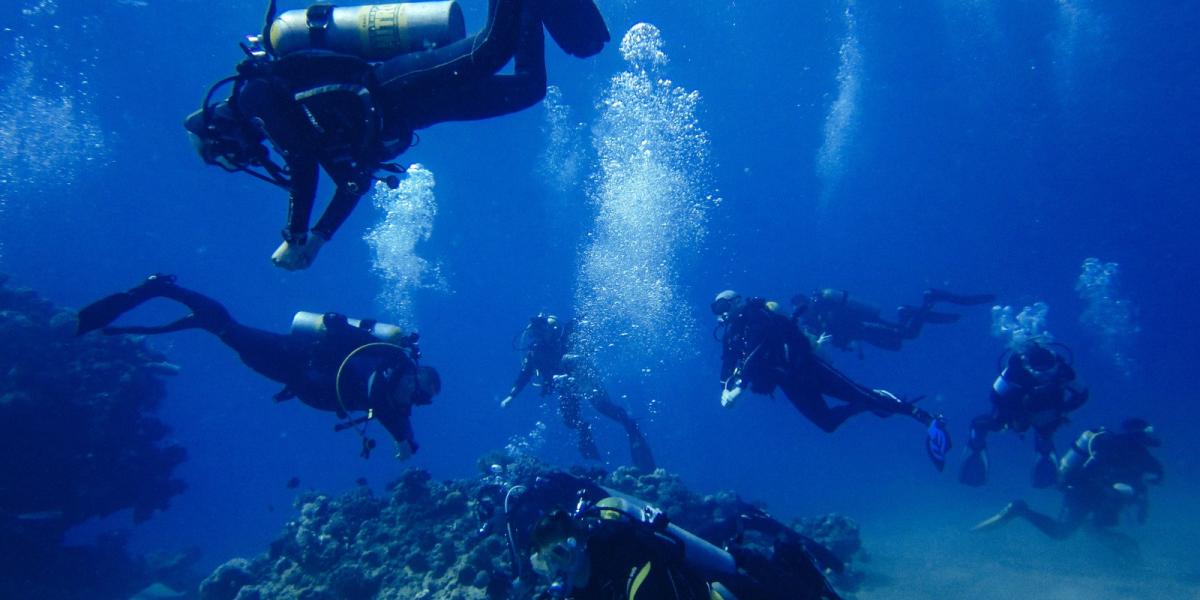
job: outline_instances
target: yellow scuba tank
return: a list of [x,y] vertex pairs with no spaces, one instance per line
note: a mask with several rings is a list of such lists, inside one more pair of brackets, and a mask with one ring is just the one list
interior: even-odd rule
[[465,38],[465,24],[462,11],[456,0],[385,4],[339,7],[318,3],[305,10],[291,10],[281,14],[269,25],[269,39],[273,51],[280,56],[301,50],[320,49],[357,56],[369,61],[381,61],[402,54],[446,45]]
[[[295,313],[291,328],[292,333],[314,337],[323,337],[326,333],[325,314],[305,311]],[[397,342],[405,339],[405,334],[400,327],[390,324],[367,321],[368,327],[364,327],[361,319],[347,318],[346,321],[351,327],[365,330],[381,341],[388,342]]]

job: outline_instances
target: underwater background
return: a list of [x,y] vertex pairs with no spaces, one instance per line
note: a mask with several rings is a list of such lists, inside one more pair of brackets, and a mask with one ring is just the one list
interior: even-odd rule
[[[261,28],[260,3],[187,0],[13,0],[0,12],[0,271],[60,305],[78,307],[160,271],[222,301],[244,324],[283,332],[296,310],[335,311],[418,328],[425,362],[441,371],[444,392],[412,417],[421,451],[406,465],[381,452],[364,462],[352,433],[333,433],[333,415],[270,399],[279,386],[254,375],[211,335],[186,331],[149,342],[183,370],[169,381],[160,416],[189,457],[175,472],[189,488],[131,534],[137,551],[198,545],[204,568],[262,551],[293,515],[291,477],[303,488],[337,493],[363,477],[379,489],[411,464],[442,478],[474,476],[479,455],[503,448],[563,464],[578,462],[573,437],[534,389],[499,409],[521,361],[513,342],[532,314],[586,315],[585,344],[598,358],[610,392],[638,418],[660,464],[703,493],[730,488],[786,517],[836,511],[856,518],[882,583],[859,598],[956,597],[969,579],[973,598],[1199,598],[1200,452],[1194,370],[1200,356],[1196,233],[1200,220],[1200,6],[1192,2],[1104,2],[1093,0],[874,2],[600,0],[614,40],[599,56],[581,62],[546,44],[551,93],[542,105],[502,119],[432,126],[399,161],[418,164],[398,190],[369,195],[310,270],[287,274],[269,263],[285,214],[286,194],[259,181],[207,167],[195,156],[181,125],[213,81],[232,73],[241,36]],[[991,437],[992,482],[982,489],[963,488],[954,478],[971,417],[984,411],[1005,341],[994,336],[988,307],[967,308],[956,325],[930,326],[901,352],[832,353],[834,364],[861,382],[923,399],[925,409],[944,414],[957,445],[945,474],[928,467],[916,426],[865,416],[826,436],[781,398],[749,397],[731,412],[718,404],[719,353],[707,304],[722,288],[781,300],[820,287],[838,287],[885,307],[918,301],[925,287],[995,293],[1016,311],[1044,301],[1046,328],[1074,351],[1076,368],[1093,397],[1055,437],[1061,450],[1083,429],[1142,415],[1157,426],[1167,481],[1153,492],[1150,523],[1130,530],[1142,545],[1142,564],[1120,562],[1082,536],[1058,544],[1021,525],[981,538],[966,529],[1015,497],[1054,511],[1059,495],[1028,488],[1033,441],[1005,433]],[[621,430],[586,408],[610,469],[627,460]],[[72,532],[78,542],[132,523],[123,512]],[[154,303],[130,320],[151,324],[178,313]],[[469,31],[484,19],[483,0],[463,0]],[[642,37],[620,48],[624,33],[643,21]]]

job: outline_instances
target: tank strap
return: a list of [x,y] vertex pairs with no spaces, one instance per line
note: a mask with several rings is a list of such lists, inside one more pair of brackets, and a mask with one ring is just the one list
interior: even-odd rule
[[326,37],[327,31],[331,22],[334,5],[328,4],[314,4],[307,9],[306,14],[306,18],[311,46],[313,48],[326,48]]

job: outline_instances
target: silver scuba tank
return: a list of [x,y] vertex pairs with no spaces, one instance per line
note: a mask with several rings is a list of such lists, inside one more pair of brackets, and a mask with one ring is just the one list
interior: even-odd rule
[[1075,442],[1059,460],[1059,469],[1060,477],[1065,477],[1070,475],[1082,467],[1091,456],[1091,450],[1090,446],[1092,441],[1100,432],[1092,431],[1088,430],[1081,433]]
[[[295,313],[291,328],[293,334],[315,337],[323,337],[326,333],[325,314],[305,311]],[[364,329],[383,342],[394,342],[406,337],[403,331],[399,326],[383,323],[374,323],[370,330]],[[347,318],[347,323],[353,328],[363,328],[361,319]]]
[[292,10],[281,13],[269,27],[270,44],[275,53],[282,56],[299,50],[321,49],[357,56],[369,61],[381,61],[401,54],[443,46],[465,38],[465,24],[462,10],[456,0],[416,2],[355,6],[314,5],[305,10]]

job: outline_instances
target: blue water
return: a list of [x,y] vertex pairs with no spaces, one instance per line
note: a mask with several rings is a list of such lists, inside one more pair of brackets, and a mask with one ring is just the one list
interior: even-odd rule
[[[240,36],[260,27],[263,6],[193,0],[14,0],[0,9],[0,176],[0,270],[58,303],[77,307],[161,271],[219,299],[245,324],[284,331],[294,310],[326,310],[414,323],[421,332],[424,356],[443,373],[444,393],[413,416],[421,451],[410,463],[445,478],[472,475],[477,457],[547,424],[535,454],[562,463],[576,460],[572,438],[531,390],[503,412],[498,406],[520,364],[511,337],[540,309],[571,316],[591,298],[587,253],[634,249],[664,266],[655,285],[617,277],[607,297],[614,313],[593,328],[613,393],[640,419],[660,463],[702,491],[734,489],[788,515],[838,509],[881,529],[953,510],[961,528],[1026,488],[1031,442],[998,435],[993,445],[994,483],[983,491],[963,490],[953,480],[957,450],[945,475],[929,469],[913,424],[863,417],[831,436],[818,432],[781,399],[748,398],[732,413],[721,408],[708,302],[722,288],[782,299],[821,286],[844,288],[884,306],[916,301],[926,286],[997,293],[1003,305],[1049,304],[1048,329],[1074,350],[1093,399],[1058,436],[1062,448],[1079,429],[1139,414],[1157,423],[1171,491],[1159,497],[1158,525],[1197,541],[1195,517],[1182,508],[1195,498],[1200,446],[1194,442],[1198,271],[1200,95],[1200,6],[1187,2],[1021,1],[948,0],[926,3],[602,0],[614,41],[600,56],[581,62],[547,44],[550,82],[562,92],[556,113],[542,106],[492,121],[433,126],[401,161],[421,163],[435,175],[436,216],[415,251],[441,279],[408,289],[412,301],[401,310],[379,299],[384,287],[363,234],[383,217],[366,199],[308,272],[286,273],[268,262],[285,216],[285,194],[258,181],[204,166],[194,154],[180,125],[213,81],[233,72]],[[321,491],[347,490],[360,475],[379,486],[406,468],[382,452],[363,462],[351,433],[333,434],[331,415],[269,400],[278,386],[258,377],[207,334],[188,332],[154,339],[184,371],[171,381],[163,416],[191,457],[179,473],[190,489],[133,535],[138,549],[200,545],[207,565],[261,551],[290,516],[289,477]],[[927,394],[926,407],[945,414],[961,446],[969,418],[983,411],[1003,342],[991,336],[988,310],[981,306],[952,326],[931,326],[901,353],[835,354],[835,363],[860,381],[910,395]],[[620,180],[635,164],[607,170],[597,159],[597,143],[639,135],[604,125],[611,77],[634,68],[617,50],[621,36],[639,21],[658,26],[669,61],[647,75],[698,95],[694,116],[668,97],[667,116],[694,119],[705,139],[656,149],[652,164],[686,173],[691,180],[638,205],[665,184]],[[1087,307],[1074,288],[1083,262],[1089,256],[1121,265],[1117,294],[1134,308],[1138,333],[1120,341],[1131,365],[1121,369],[1095,327],[1079,320]],[[598,419],[599,440],[613,467],[626,457],[617,429]],[[603,222],[604,207],[638,217],[640,210],[664,210],[658,223]],[[464,0],[469,29],[482,21],[483,1]],[[174,314],[165,306],[139,311],[139,322]],[[624,332],[638,341],[605,351]],[[563,157],[571,157],[575,177],[563,180]],[[667,232],[687,231],[667,244],[654,244]],[[129,524],[121,515],[93,529]]]

